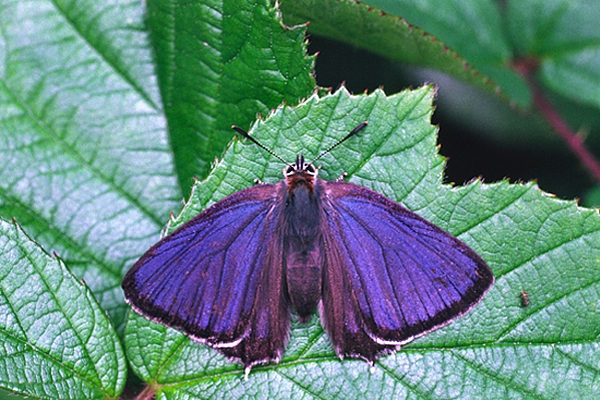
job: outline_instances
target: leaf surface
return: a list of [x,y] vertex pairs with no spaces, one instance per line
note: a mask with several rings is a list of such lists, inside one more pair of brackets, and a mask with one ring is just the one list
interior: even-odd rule
[[181,195],[175,175],[146,36],[143,30],[143,14],[138,1],[124,2],[117,8],[107,2],[54,2],[41,0],[4,2],[0,8],[0,112],[0,215],[7,220],[14,218],[47,250],[58,253],[77,277],[84,278],[117,326],[122,326],[127,309],[119,286],[124,271],[157,236],[169,212],[177,209]]
[[127,368],[124,355],[119,339],[108,318],[88,288],[71,274],[60,259],[48,255],[24,233],[19,225],[0,220],[0,343],[0,386],[17,393],[41,399],[72,399],[79,398],[94,399],[117,398],[125,383]]
[[186,193],[194,177],[205,178],[215,157],[220,157],[225,146],[233,138],[232,124],[247,128],[260,112],[265,114],[283,102],[293,104],[312,93],[315,84],[312,76],[313,58],[305,56],[304,27],[285,28],[267,0],[211,0],[207,1],[171,0],[149,0],[148,5],[149,19],[152,41],[156,53],[157,71],[180,184]]

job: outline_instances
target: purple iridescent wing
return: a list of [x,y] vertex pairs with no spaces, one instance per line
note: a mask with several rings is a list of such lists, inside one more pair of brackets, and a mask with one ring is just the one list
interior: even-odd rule
[[494,281],[492,271],[477,254],[461,241],[396,203],[375,192],[355,184],[333,181],[318,181],[323,187],[322,201],[326,228],[325,239],[325,252],[327,256],[323,285],[323,297],[320,311],[322,320],[336,350],[340,356],[360,357],[372,362],[379,354],[391,352],[415,338],[445,325],[468,311],[481,300]]
[[122,284],[126,299],[136,311],[155,321],[181,330],[194,339],[216,348],[229,357],[240,360],[248,367],[254,364],[279,360],[287,340],[289,329],[289,306],[285,299],[282,266],[282,243],[277,238],[276,226],[280,212],[279,185],[259,185],[233,194],[198,215],[149,249],[136,263],[126,275]]

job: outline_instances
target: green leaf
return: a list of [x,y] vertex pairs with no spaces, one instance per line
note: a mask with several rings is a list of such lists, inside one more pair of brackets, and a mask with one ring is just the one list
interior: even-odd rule
[[365,49],[385,57],[421,67],[439,70],[495,94],[499,90],[498,85],[466,63],[465,59],[447,47],[444,43],[420,29],[409,25],[403,20],[392,15],[384,14],[379,10],[351,0],[297,0],[280,2],[285,23],[303,23],[310,20],[309,32],[349,43],[356,47]]
[[48,255],[22,231],[19,225],[0,220],[0,343],[0,387],[21,394],[41,399],[100,399],[117,398],[123,388],[127,371],[124,355],[118,337],[109,320],[89,290],[70,273],[60,259]]
[[[315,314],[307,326],[292,322],[291,338],[281,363],[255,367],[245,382],[241,365],[229,362],[216,351],[192,341],[180,334],[131,312],[126,331],[126,349],[134,372],[158,390],[158,398],[236,397],[279,398],[311,397],[320,398],[362,398],[376,395],[385,398],[427,397],[444,398],[500,398],[504,397],[593,398],[598,390],[600,315],[598,311],[600,284],[600,218],[597,211],[578,208],[575,202],[559,201],[541,192],[534,184],[510,184],[506,181],[485,186],[478,180],[460,188],[442,184],[444,161],[436,152],[436,129],[430,125],[434,88],[427,87],[386,97],[379,89],[370,95],[351,96],[343,89],[320,98],[316,94],[297,107],[282,107],[253,127],[251,135],[288,160],[302,151],[310,160],[362,121],[369,120],[368,127],[321,159],[320,177],[333,180],[347,171],[350,181],[373,189],[401,203],[465,241],[488,262],[498,280],[488,295],[473,311],[446,327],[413,342],[394,355],[379,358],[372,375],[366,362],[348,359],[339,361]],[[238,190],[250,186],[255,178],[268,182],[281,180],[281,163],[248,141],[234,141],[206,180],[195,185],[191,199],[170,229],[184,222],[205,207]],[[521,307],[520,296],[522,289],[529,293],[530,307]]]
[[208,0],[203,2],[180,0],[149,0],[148,6],[151,35],[156,54],[157,69],[165,111],[167,117],[180,185],[186,191],[191,186],[193,177],[205,177],[214,159],[221,156],[223,149],[233,136],[232,124],[248,128],[259,112],[265,114],[283,102],[294,104],[314,91],[312,72],[314,57],[305,57],[304,27],[289,28],[282,26],[276,10],[271,8],[267,0]]
[[502,26],[502,20],[498,4],[490,0],[476,0],[458,1],[452,0],[443,2],[431,0],[420,1],[404,0],[369,0],[367,3],[384,11],[406,19],[410,22],[414,20],[419,27],[443,39],[447,44],[456,49],[461,49],[461,54],[470,57],[477,57],[482,64],[494,64],[501,65],[511,54],[509,43],[505,38]]
[[179,208],[181,193],[178,188],[153,71],[151,54],[143,28],[143,16],[139,1],[122,2],[117,8],[107,1],[68,1],[3,2],[0,8],[0,156],[0,216],[6,219],[15,217],[43,247],[60,255],[76,276],[84,279],[117,326],[123,325],[127,308],[123,300],[120,283],[124,271],[156,238],[169,212]]
[[508,1],[507,19],[511,37],[519,54],[523,56],[534,58],[540,62],[540,79],[551,89],[569,98],[598,107],[600,106],[600,27],[597,22],[600,18],[600,8],[596,1],[584,0],[573,1],[561,0],[546,1],[534,0],[526,2],[518,1]]
[[423,1],[405,0],[367,0],[367,4],[380,9],[387,13],[404,19],[409,23],[436,37],[457,53],[472,65],[499,85],[502,91],[513,101],[520,105],[529,105],[530,98],[528,89],[523,81],[509,68],[509,62],[512,56],[510,42],[506,36],[502,24],[504,22],[497,3],[491,0],[453,0],[443,1],[427,0]]
[[[504,94],[519,106],[530,106],[531,98],[528,87],[512,68],[513,62],[522,59],[535,60],[540,66],[539,77],[546,86],[557,93],[579,102],[598,107],[600,102],[600,27],[597,22],[600,18],[600,8],[595,0],[507,1],[504,10],[493,0],[420,0],[370,0],[363,2],[404,20],[418,28],[413,36],[406,32],[400,21],[392,22],[390,15],[380,15],[379,11],[349,0],[329,1],[300,0],[281,2],[285,16],[296,23],[309,20],[311,31],[364,48],[390,58],[441,71],[488,90],[493,90],[496,86],[467,71],[460,71],[456,62],[448,59],[455,52],[469,64],[498,84]],[[418,38],[421,29],[443,43],[424,44],[430,37]],[[446,45],[451,49],[447,56],[440,52]]]
[[[495,94],[501,91],[518,104],[527,105],[530,99],[527,87],[515,73],[507,68],[511,52],[500,23],[501,17],[495,4],[488,0],[467,2],[463,1],[429,2],[371,0],[361,4],[350,0],[330,1],[301,0],[297,1],[283,1],[281,6],[285,17],[296,23],[310,21],[309,28],[311,32],[349,43],[392,59],[426,68],[436,69]],[[377,7],[390,15],[384,14],[379,10],[370,6]]]

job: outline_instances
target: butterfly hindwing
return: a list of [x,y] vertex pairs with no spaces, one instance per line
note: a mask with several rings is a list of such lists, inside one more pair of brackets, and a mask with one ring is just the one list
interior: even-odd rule
[[278,185],[259,185],[233,194],[201,213],[153,246],[128,272],[122,284],[127,301],[140,313],[158,322],[181,330],[194,339],[210,345],[230,357],[241,360],[246,366],[280,359],[289,332],[289,307],[285,299],[282,272],[282,247],[278,238],[277,223],[280,206]]
[[493,274],[482,259],[464,243],[422,218],[396,203],[373,191],[351,183],[332,181],[319,181],[324,186],[323,197],[326,263],[321,313],[324,324],[339,355],[359,356],[373,362],[378,354],[391,351],[419,336],[445,325],[477,304],[494,282]]

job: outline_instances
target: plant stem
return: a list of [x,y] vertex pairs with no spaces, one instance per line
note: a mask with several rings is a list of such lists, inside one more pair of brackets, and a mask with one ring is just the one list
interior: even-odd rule
[[554,129],[596,181],[600,184],[600,164],[594,156],[587,148],[584,144],[581,136],[571,129],[559,113],[548,100],[539,86],[534,76],[537,71],[539,64],[534,60],[526,59],[516,62],[514,65],[516,69],[527,82],[532,92],[534,105],[545,119]]
[[142,392],[135,397],[135,400],[150,400],[155,399],[156,393],[156,388],[152,385],[147,385]]

